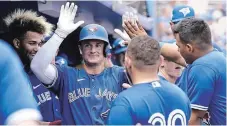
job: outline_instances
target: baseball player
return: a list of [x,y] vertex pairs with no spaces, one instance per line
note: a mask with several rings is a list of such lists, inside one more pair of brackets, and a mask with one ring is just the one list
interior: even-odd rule
[[[183,70],[183,67],[182,66],[171,61],[166,58],[165,59],[162,55],[161,57],[161,61],[162,59],[161,65],[160,65],[158,74],[161,80],[162,79],[168,81],[175,84],[176,80],[180,77]],[[176,44],[176,42],[175,42],[171,44]]]
[[33,58],[43,43],[43,40],[45,36],[49,35],[52,29],[52,24],[48,23],[44,17],[37,15],[37,13],[29,10],[23,10],[17,9],[17,10],[7,16],[4,20],[8,28],[9,40],[9,42],[14,48],[17,52],[24,66],[24,68],[30,80],[34,96],[37,102],[44,121],[47,122],[52,122],[57,120],[61,120],[59,101],[56,95],[55,95],[43,86],[40,81],[33,73],[30,68],[30,63]]
[[168,82],[163,80],[159,80],[157,72],[159,68],[160,62],[160,48],[156,40],[148,36],[139,36],[132,39],[130,43],[126,52],[125,61],[125,67],[128,72],[134,86],[120,93],[112,105],[108,118],[107,124],[114,125],[136,125],[138,122],[142,125],[187,125],[190,118],[191,110],[190,106],[190,102],[188,98],[184,92],[178,87]]
[[39,124],[35,121],[38,121],[42,119],[41,115],[37,108],[37,105],[34,99],[32,94],[32,90],[28,87],[29,83],[22,67],[22,65],[15,53],[6,42],[0,40],[0,48],[1,52],[0,55],[1,59],[0,66],[1,71],[0,78],[0,86],[1,84],[0,93],[0,125],[19,125],[17,124],[26,125],[24,124],[31,125],[35,125]]
[[[170,23],[172,31],[173,31],[174,37],[175,35],[173,30],[174,26],[174,25],[178,24],[180,21],[186,18],[195,18],[195,13],[193,8],[189,6],[183,5],[179,5],[181,6],[175,6],[172,12],[172,19]],[[209,124],[210,123],[209,119],[209,115],[211,114],[207,113],[206,113],[203,119],[203,123]],[[212,42],[213,47],[214,49],[220,51],[218,52],[222,52],[221,48],[214,42]],[[168,47],[168,44],[167,46],[166,44],[164,48],[169,48]],[[181,59],[182,63],[186,61],[182,60]],[[185,65],[185,64],[187,65],[186,63],[182,64]],[[165,50],[167,49],[163,49]],[[222,111],[224,111],[223,109]]]
[[178,78],[180,77],[183,70],[183,67],[182,66],[171,61],[163,57],[162,58],[162,62],[160,66],[158,74],[161,80],[162,79],[168,81],[172,83],[175,83]]
[[192,115],[190,120],[190,124],[200,124],[199,120],[203,117],[207,110],[211,114],[210,123],[213,125],[222,125],[226,124],[226,73],[225,69],[218,67],[221,66],[226,67],[226,60],[223,54],[215,50],[212,45],[211,38],[211,33],[208,25],[203,20],[195,19],[184,19],[179,25],[174,28],[174,32],[176,35],[177,44],[180,53],[185,60],[187,64],[189,64],[183,73],[180,79],[177,83],[179,87],[180,87],[186,92],[191,101]]
[[[215,49],[213,47],[211,40],[211,33],[208,24],[204,21],[199,19],[193,18],[188,18],[184,19],[174,26],[173,31],[175,35],[178,48],[175,48],[175,46],[169,46],[171,45],[161,43],[161,54],[165,57],[183,65],[186,66],[181,76],[176,83],[188,96],[191,102],[192,114],[190,119],[189,124],[198,125],[200,124],[202,119],[208,110],[210,117],[210,125],[226,125],[226,71],[225,67],[226,65],[226,60],[223,54]],[[126,22],[126,27],[124,27],[127,33],[132,37],[145,32],[141,27],[137,28],[132,26],[130,22]]]
[[[112,102],[122,90],[121,86],[126,80],[124,77],[124,73],[123,68],[115,66],[106,68],[104,64],[105,63],[106,49],[109,43],[107,31],[106,32],[105,28],[97,24],[91,24],[84,26],[80,32],[79,43],[79,47],[83,60],[83,67],[80,69],[67,66],[55,66],[51,64],[51,60],[54,56],[56,51],[59,47],[65,37],[70,33],[79,27],[85,21],[80,21],[76,23],[73,22],[76,14],[77,6],[73,3],[69,4],[67,1],[66,6],[62,5],[58,22],[58,26],[54,34],[47,43],[45,43],[32,60],[31,64],[31,68],[36,75],[47,87],[58,95],[60,100],[60,105],[63,106],[62,111],[62,124],[80,125],[87,124],[100,125],[105,123],[109,110],[110,106]],[[44,61],[40,61],[41,58]]]
[[125,52],[127,48],[128,47],[124,44],[124,40],[123,40],[119,38],[120,39],[116,39],[113,43],[112,48],[113,46],[113,55],[114,53],[113,62],[114,64],[120,66],[124,66],[124,62]]
[[[172,18],[170,22],[170,25],[173,32],[173,29],[174,25],[175,25],[182,20],[188,18],[195,18],[195,13],[194,9],[190,6],[184,5],[177,5],[179,6],[175,6],[172,12]],[[221,52],[222,52],[222,49],[214,42],[212,42],[213,47],[217,50]]]

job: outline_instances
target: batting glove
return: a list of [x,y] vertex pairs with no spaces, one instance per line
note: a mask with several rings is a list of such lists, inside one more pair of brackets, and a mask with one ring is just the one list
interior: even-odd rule
[[81,25],[85,22],[84,21],[80,21],[76,23],[74,23],[75,15],[76,17],[77,7],[78,9],[77,5],[74,5],[74,3],[69,4],[69,2],[67,2],[65,6],[63,4],[61,7],[59,19],[57,24],[57,28],[55,32],[58,36],[62,38],[66,38],[66,36],[75,30]]

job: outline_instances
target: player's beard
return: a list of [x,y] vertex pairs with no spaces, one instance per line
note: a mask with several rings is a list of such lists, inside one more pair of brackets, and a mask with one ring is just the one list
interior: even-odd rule
[[33,57],[29,56],[28,52],[27,52],[23,50],[19,50],[18,52],[21,60],[24,65],[30,65],[30,63],[32,59],[29,59]]

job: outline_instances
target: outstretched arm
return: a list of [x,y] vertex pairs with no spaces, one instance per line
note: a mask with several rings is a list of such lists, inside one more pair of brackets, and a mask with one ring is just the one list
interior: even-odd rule
[[181,55],[178,50],[178,47],[174,44],[172,44],[160,42],[161,48],[161,55],[167,59],[176,63],[182,66],[186,67],[186,63],[184,59]]
[[46,84],[52,84],[57,77],[57,71],[54,65],[50,65],[52,60],[55,56],[57,50],[64,39],[69,34],[76,29],[81,25],[85,22],[84,21],[80,21],[76,23],[74,23],[74,19],[76,14],[77,9],[77,5],[73,5],[75,4],[73,3],[70,5],[68,1],[65,6],[63,5],[62,4],[59,18],[57,25],[57,29],[56,29],[54,34],[47,42],[47,43],[42,46],[33,59],[31,63],[31,68],[32,70],[39,80]]
[[[180,65],[185,66],[186,66],[186,63],[183,57],[182,57],[178,51],[178,47],[176,45],[172,44],[171,44],[160,42],[161,50],[161,55],[163,56],[167,59],[172,61]],[[126,33],[121,32],[119,29],[115,29],[114,31],[125,40],[129,41],[128,40],[129,38],[131,39],[137,36],[147,35],[146,31],[143,28],[139,23],[140,22],[136,21],[137,22],[137,26],[133,25],[134,24],[130,21],[125,21],[123,27],[126,32]],[[129,37],[127,39],[125,39],[127,35],[126,35],[127,33]]]

